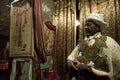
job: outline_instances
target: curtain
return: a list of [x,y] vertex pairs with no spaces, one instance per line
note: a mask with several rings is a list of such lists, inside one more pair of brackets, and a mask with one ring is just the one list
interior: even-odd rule
[[43,27],[42,14],[42,5],[41,0],[34,0],[34,27],[35,41],[35,50],[38,57],[41,62],[45,62],[46,60],[46,55],[45,57],[46,51],[45,42],[44,41],[44,37],[43,32],[44,34]]
[[54,2],[54,9],[55,11],[53,13],[53,25],[57,26],[56,27],[56,53],[54,55],[54,68],[57,69],[58,72],[62,79],[63,78],[65,80],[66,70],[66,59],[69,54],[70,54],[74,47],[74,32],[75,22],[74,24],[75,20],[75,14],[74,7],[75,9],[74,0],[58,0]]

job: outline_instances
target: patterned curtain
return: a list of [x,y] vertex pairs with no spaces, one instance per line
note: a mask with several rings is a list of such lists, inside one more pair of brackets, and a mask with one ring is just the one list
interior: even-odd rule
[[54,3],[54,10],[55,10],[53,14],[53,23],[56,27],[56,46],[57,46],[56,50],[56,54],[54,56],[54,68],[57,69],[57,70],[61,77],[62,78],[65,80],[64,77],[65,79],[66,71],[66,59],[69,54],[70,54],[74,47],[74,32],[75,22],[74,24],[75,20],[75,13],[74,9],[75,5],[74,4],[74,0],[56,0]]

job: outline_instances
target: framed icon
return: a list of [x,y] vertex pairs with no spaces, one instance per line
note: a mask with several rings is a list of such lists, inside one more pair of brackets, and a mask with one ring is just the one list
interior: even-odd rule
[[56,27],[50,22],[52,21],[47,21],[45,22],[44,31],[44,37],[46,45],[47,54],[45,55],[53,55],[55,53],[56,45]]
[[12,72],[11,70],[10,80],[32,80],[32,59],[30,58],[14,58],[12,64]]
[[26,2],[26,4],[24,4],[21,6],[17,6],[18,2],[17,2],[16,6],[14,0],[11,4],[11,12],[10,17],[11,15],[10,26],[10,57],[25,57],[23,56],[29,57],[33,57],[34,55],[34,39],[33,20],[32,7],[31,7],[29,2]]

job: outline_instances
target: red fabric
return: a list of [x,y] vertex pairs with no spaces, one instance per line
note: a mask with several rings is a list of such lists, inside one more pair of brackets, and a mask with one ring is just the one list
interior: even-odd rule
[[43,24],[42,15],[42,4],[41,0],[34,0],[34,26],[35,40],[35,48],[37,55],[41,61],[41,62],[45,62],[46,60],[46,55],[45,57],[46,49],[43,35],[43,26],[42,22]]
[[43,72],[44,77],[48,79],[56,79],[61,80],[58,74],[55,70],[47,70]]
[[8,69],[8,62],[2,62],[4,63],[0,63],[0,70],[4,70]]
[[53,25],[52,25],[51,21],[46,21],[45,23],[47,27],[51,30],[55,31],[56,29],[57,28]]

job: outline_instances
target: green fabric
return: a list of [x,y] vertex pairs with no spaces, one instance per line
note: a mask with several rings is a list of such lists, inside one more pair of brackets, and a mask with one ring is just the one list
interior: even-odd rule
[[46,61],[45,63],[41,63],[40,65],[40,69],[45,69],[49,68],[49,65]]

